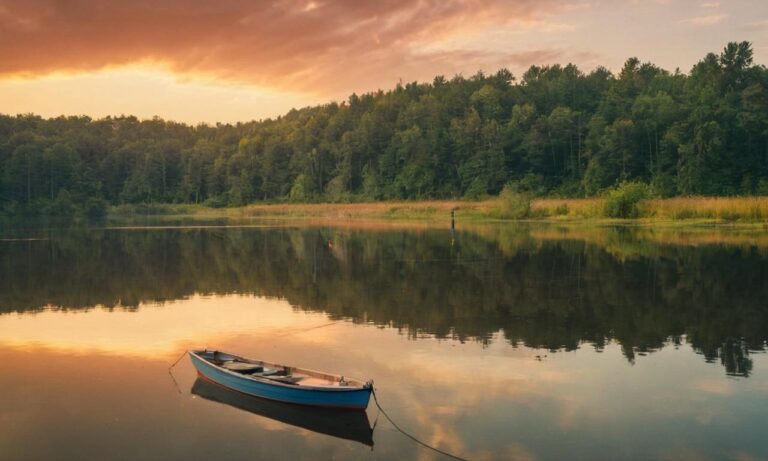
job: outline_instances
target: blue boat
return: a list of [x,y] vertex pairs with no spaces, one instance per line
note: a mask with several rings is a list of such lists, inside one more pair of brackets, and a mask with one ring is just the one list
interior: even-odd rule
[[373,387],[373,381],[364,382],[335,375],[307,369],[287,366],[250,359],[219,351],[201,350],[203,351],[189,351],[189,355],[200,376],[230,389],[249,395],[289,403],[321,407],[363,409],[367,408]]

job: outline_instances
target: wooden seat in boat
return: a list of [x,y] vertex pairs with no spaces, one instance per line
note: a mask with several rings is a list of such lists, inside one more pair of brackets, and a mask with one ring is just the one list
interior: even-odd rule
[[254,373],[263,371],[263,366],[244,362],[230,361],[226,361],[221,364],[221,367],[231,371],[234,371],[240,373]]
[[303,377],[291,376],[276,376],[272,375],[274,376],[266,376],[267,378],[271,380],[276,381],[287,384],[296,384],[304,379]]

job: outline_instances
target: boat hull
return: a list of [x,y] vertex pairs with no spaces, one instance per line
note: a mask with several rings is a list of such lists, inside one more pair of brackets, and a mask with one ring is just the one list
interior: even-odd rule
[[300,386],[288,385],[259,381],[224,370],[199,357],[194,352],[189,353],[193,365],[201,376],[230,389],[249,395],[277,401],[302,405],[335,408],[365,409],[368,405],[371,392],[371,388],[353,389],[324,389],[304,388]]

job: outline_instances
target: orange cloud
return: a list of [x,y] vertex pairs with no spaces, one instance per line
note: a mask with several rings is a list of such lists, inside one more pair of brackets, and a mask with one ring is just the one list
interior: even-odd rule
[[242,0],[211,2],[207,0],[135,0],[128,2],[105,2],[96,0],[0,0],[0,76],[22,75],[31,76],[56,72],[85,72],[142,62],[157,63],[177,73],[200,74],[274,88],[344,94],[349,91],[389,86],[400,77],[408,80],[429,78],[438,73],[473,72],[481,67],[490,71],[502,66],[529,64],[559,57],[560,51],[550,49],[516,54],[507,50],[480,50],[446,49],[429,51],[428,44],[454,36],[495,27],[527,27],[545,22],[547,14],[560,8],[556,0],[483,1],[473,0],[387,0],[372,2],[353,0],[281,0],[267,3]]

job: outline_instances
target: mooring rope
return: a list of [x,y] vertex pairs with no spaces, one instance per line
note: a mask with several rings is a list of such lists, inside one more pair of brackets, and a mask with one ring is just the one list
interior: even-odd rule
[[299,329],[295,329],[275,335],[274,335],[269,338],[278,338],[297,334],[306,332],[317,329],[323,328],[334,325],[344,320],[337,320],[328,323],[317,325]]
[[387,420],[392,424],[395,429],[418,444],[424,447],[446,456],[461,461],[468,461],[467,459],[450,453],[428,444],[422,441],[410,433],[400,427],[386,412],[379,402],[375,391],[372,387],[372,394],[376,405],[380,413],[384,415]]
[[172,372],[172,370],[181,360],[187,353],[187,350],[184,350],[177,360],[168,368],[168,372],[172,379],[177,390],[179,394],[182,394],[181,390]]

